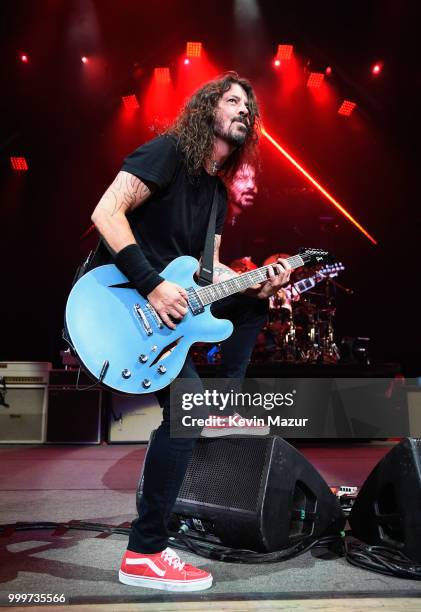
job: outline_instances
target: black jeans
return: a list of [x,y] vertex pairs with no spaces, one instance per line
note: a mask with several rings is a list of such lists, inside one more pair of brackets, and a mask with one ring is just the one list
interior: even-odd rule
[[[149,554],[159,552],[166,548],[168,543],[167,526],[170,514],[175,502],[197,439],[193,438],[170,438],[170,390],[169,386],[155,394],[163,410],[163,420],[148,448],[144,469],[143,491],[140,504],[141,510],[138,518],[133,521],[128,544],[128,549],[134,552]],[[217,317],[230,319],[234,325],[233,334],[221,344],[222,364],[221,377],[241,379],[244,377],[257,336],[266,322],[268,305],[267,301],[241,295],[235,295],[215,303],[212,307],[212,313]],[[185,378],[196,378],[200,386],[200,378],[189,355],[179,375]]]

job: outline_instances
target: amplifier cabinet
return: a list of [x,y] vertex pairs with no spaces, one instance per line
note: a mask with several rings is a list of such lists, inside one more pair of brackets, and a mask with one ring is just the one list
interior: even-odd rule
[[48,397],[46,384],[8,384],[5,396],[5,402],[9,407],[0,405],[0,443],[43,443],[45,439],[45,432],[47,405]]
[[0,390],[4,396],[4,403],[9,406],[0,405],[0,443],[41,443],[45,441],[46,416],[48,399],[47,390],[51,368],[51,362],[32,362],[0,361]]
[[99,444],[101,440],[102,391],[98,388],[77,390],[74,386],[50,385],[48,393],[48,411],[46,437],[46,442],[53,444]]
[[162,419],[162,410],[154,394],[147,394],[136,396],[125,396],[111,393],[107,396],[109,420],[108,440],[110,443],[137,442],[148,442],[152,431],[158,428]]
[[4,379],[7,386],[12,385],[21,385],[48,384],[49,380],[49,376],[52,366],[51,362],[5,362],[1,361],[0,364],[0,377]]

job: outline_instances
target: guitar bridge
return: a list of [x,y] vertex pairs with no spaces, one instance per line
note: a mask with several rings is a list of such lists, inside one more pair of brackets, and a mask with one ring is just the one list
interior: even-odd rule
[[151,315],[155,321],[159,329],[161,329],[164,327],[163,323],[161,319],[156,311],[149,302],[146,302],[146,307]]
[[150,336],[154,333],[151,326],[147,318],[140,305],[141,304],[134,304],[134,309],[138,317],[142,324],[147,335]]

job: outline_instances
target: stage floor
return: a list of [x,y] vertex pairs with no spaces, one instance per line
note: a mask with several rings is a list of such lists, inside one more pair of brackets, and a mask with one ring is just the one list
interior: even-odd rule
[[[71,530],[64,533],[33,529],[5,534],[0,539],[0,595],[2,604],[8,593],[64,593],[72,604],[125,604],[137,602],[205,601],[281,600],[337,598],[381,598],[420,597],[421,585],[416,581],[388,577],[351,566],[344,559],[325,555],[312,551],[282,563],[242,565],[212,561],[189,554],[182,554],[187,561],[210,569],[214,576],[214,587],[206,592],[182,596],[122,585],[117,580],[117,570],[128,538],[121,535],[102,537],[94,532]],[[61,446],[27,446],[9,445],[0,447],[1,472],[0,477],[0,524],[8,524],[23,521],[41,521],[64,522],[76,520],[117,525],[130,521],[135,515],[135,491],[145,451],[145,445]],[[380,442],[339,444],[325,443],[320,444],[300,443],[297,447],[318,470],[330,485],[361,485],[370,471],[391,447],[392,443]]]

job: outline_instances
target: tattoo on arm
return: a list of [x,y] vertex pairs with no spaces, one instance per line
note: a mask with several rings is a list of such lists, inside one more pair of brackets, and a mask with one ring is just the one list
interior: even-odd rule
[[217,234],[216,233],[214,243],[214,263],[213,276],[214,282],[219,282],[222,280],[227,280],[230,278],[238,276],[238,274],[230,268],[224,264],[219,261],[219,251],[221,243],[221,235]]
[[220,247],[221,241],[221,236],[219,235],[215,235],[214,246],[214,253],[218,253]]
[[214,267],[214,276],[215,278],[219,277],[223,275],[227,276],[227,278],[237,276],[237,273],[235,272],[227,266],[221,265],[217,265],[219,266]]
[[112,217],[123,208],[124,213],[128,212],[147,199],[152,192],[148,186],[135,176],[124,171],[120,171],[114,181],[103,196],[103,203],[109,210]]

